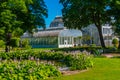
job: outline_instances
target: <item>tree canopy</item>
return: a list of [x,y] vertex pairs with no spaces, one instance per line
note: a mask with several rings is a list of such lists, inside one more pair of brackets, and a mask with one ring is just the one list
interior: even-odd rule
[[26,30],[31,31],[32,29],[38,27],[36,26],[40,26],[45,27],[45,23],[44,18],[47,17],[47,8],[43,0],[1,0],[0,5],[0,28],[1,28],[0,32],[3,32],[0,34],[5,33],[11,32],[10,33],[15,32],[15,30],[22,32],[21,31],[25,32]]
[[20,35],[27,30],[27,31],[32,32],[32,31],[35,27],[36,29],[38,25],[39,26],[45,27],[45,23],[44,18],[47,17],[47,7],[44,2],[44,0],[1,0],[0,3],[0,39],[2,39],[6,41],[7,42],[8,33],[10,37],[11,35],[16,37],[20,37]]
[[[71,28],[75,28],[80,29],[84,27],[86,27],[91,24],[95,24],[98,30],[99,34],[102,47],[105,47],[105,45],[102,33],[102,25],[103,25],[107,23],[111,24],[111,18],[113,15],[109,12],[112,12],[116,6],[111,6],[111,4],[115,1],[117,1],[115,0],[60,0],[60,2],[63,6],[62,12],[63,14],[63,19],[66,27]],[[116,15],[120,15],[118,14],[113,14]],[[120,0],[117,0],[118,1]]]
[[119,36],[120,34],[120,14],[119,16],[120,12],[120,1],[118,0],[114,0],[111,5],[112,11],[111,11],[113,18],[114,16],[115,21],[114,25],[116,26],[115,31]]

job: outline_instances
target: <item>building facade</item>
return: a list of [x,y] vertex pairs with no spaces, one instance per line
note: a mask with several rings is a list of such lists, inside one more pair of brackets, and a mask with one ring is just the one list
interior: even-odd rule
[[[101,45],[100,40],[100,39],[97,27],[93,24],[89,25],[89,26],[82,29],[83,36],[87,36],[86,35],[90,36],[90,40],[89,38],[88,42],[84,42],[84,44],[89,44],[87,45],[94,44],[95,44],[99,46]],[[112,26],[108,25],[110,24],[106,24],[102,26],[102,32],[105,44],[105,46],[114,46],[112,44],[112,40],[115,38],[114,33],[113,29],[112,31]]]
[[104,24],[106,25],[102,26],[102,32],[104,40],[106,46],[112,46],[112,40],[116,37],[114,35],[114,31],[112,30],[112,26],[108,25],[110,24]]

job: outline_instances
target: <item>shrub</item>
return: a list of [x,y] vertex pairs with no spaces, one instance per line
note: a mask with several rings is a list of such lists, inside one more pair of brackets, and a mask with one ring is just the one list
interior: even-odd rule
[[96,56],[100,56],[101,53],[97,50],[93,49],[92,51],[95,57]]
[[74,54],[61,52],[59,51],[60,52],[55,52],[47,51],[49,52],[45,51],[40,51],[28,50],[24,51],[26,50],[22,51],[19,51],[7,53],[0,53],[0,58],[4,59],[2,60],[8,59],[8,60],[12,59],[16,59],[21,60],[19,59],[26,60],[30,59],[30,57],[33,57],[34,59],[39,58],[41,60],[50,60],[54,61],[53,60],[57,62],[59,62],[69,67],[73,68],[75,68],[71,70],[81,69],[85,69],[92,66],[91,59],[90,55],[83,53],[72,53]]
[[116,38],[115,37],[112,41],[112,43],[114,46],[114,47],[118,48],[119,42],[120,41]]
[[21,41],[21,46],[24,48],[30,49],[31,47],[29,44],[29,40],[28,39],[24,39],[22,40]]
[[5,42],[2,40],[0,40],[0,48],[1,48],[5,46]]
[[20,39],[18,38],[12,38],[10,42],[10,45],[13,47],[19,47],[19,43]]
[[96,44],[91,44],[90,47],[96,47]]
[[93,43],[93,46],[89,46],[81,47],[67,48],[55,48],[51,50],[54,51],[59,51],[68,52],[69,53],[71,51],[76,51],[77,50],[82,51],[86,50],[89,51],[94,49],[98,49],[96,50],[101,49],[103,48],[100,46],[95,46]]
[[118,44],[119,42],[117,38],[115,38],[112,40],[112,44]]
[[89,56],[83,53],[84,54],[77,54],[73,56],[72,60],[70,60],[70,66],[71,64],[70,69],[73,70],[81,70],[86,69],[93,66],[93,62],[91,56]]

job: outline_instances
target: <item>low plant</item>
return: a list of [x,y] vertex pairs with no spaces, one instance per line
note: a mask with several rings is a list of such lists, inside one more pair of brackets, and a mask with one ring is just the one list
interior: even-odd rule
[[93,66],[93,62],[91,56],[85,55],[87,54],[81,53],[83,54],[77,54],[73,55],[72,60],[70,62],[70,66],[71,64],[70,69],[73,70],[81,70],[89,68]]
[[28,60],[22,61],[18,62],[20,61],[10,61],[7,60],[0,62],[0,80],[38,80],[45,79],[49,77],[58,76],[62,75],[61,74],[54,66],[46,64],[41,64],[38,62]]

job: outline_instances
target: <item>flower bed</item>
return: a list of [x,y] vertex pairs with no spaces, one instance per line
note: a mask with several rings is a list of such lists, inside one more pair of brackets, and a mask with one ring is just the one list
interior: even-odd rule
[[49,77],[58,76],[61,74],[56,68],[57,67],[51,66],[53,65],[44,64],[40,64],[34,61],[26,60],[18,62],[20,61],[12,61],[4,60],[6,61],[1,61],[0,64],[0,80],[14,80],[12,79],[17,80],[38,80],[45,79]]
[[13,59],[22,60],[32,60],[30,59],[35,60],[48,60],[46,61],[50,60],[58,62],[60,62],[68,67],[70,67],[71,70],[76,70],[87,69],[88,67],[92,67],[93,65],[92,59],[90,55],[85,53],[76,53],[70,54],[72,53],[68,54],[70,53],[65,53],[60,51],[59,53],[59,51],[55,52],[49,51],[40,51],[36,50],[38,51],[31,50],[27,50],[25,51],[21,51],[6,53],[0,53],[0,58],[3,60],[12,60],[10,59],[15,60]]

